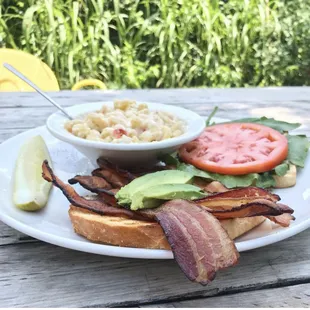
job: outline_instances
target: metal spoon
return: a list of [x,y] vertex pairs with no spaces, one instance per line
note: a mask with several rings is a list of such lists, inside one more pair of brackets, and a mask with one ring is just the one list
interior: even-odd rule
[[71,120],[73,119],[73,117],[69,115],[63,107],[62,107],[57,103],[50,97],[44,92],[36,85],[27,78],[20,72],[12,66],[10,64],[4,63],[3,62],[3,66],[15,75],[28,84],[28,85],[34,89],[46,99],[50,102],[56,107],[63,113]]

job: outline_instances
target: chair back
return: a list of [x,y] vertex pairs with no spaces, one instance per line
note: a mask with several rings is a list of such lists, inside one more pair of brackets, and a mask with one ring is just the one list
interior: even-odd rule
[[59,91],[59,85],[55,75],[48,65],[47,65],[35,56],[19,50],[0,48],[0,91],[34,91],[31,87],[12,73],[5,68],[1,65],[5,62],[13,66],[34,83],[44,91]]

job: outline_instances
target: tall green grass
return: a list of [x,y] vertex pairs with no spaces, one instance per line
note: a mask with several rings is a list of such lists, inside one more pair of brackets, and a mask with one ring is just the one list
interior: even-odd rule
[[148,87],[231,86],[310,85],[310,0],[228,0],[224,1],[206,0],[81,0],[77,1],[61,0],[2,0],[0,11],[0,46],[18,48],[39,56],[52,67],[58,78],[62,88],[68,88],[79,79],[92,77],[101,79],[110,87],[128,87],[133,88]]

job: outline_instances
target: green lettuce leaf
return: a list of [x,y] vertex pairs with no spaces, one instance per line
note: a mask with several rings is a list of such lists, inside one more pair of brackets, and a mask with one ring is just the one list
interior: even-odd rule
[[273,173],[271,172],[264,172],[266,173],[255,174],[258,175],[257,179],[254,185],[253,183],[252,185],[258,186],[256,187],[267,188],[273,187],[276,185],[275,181],[273,177]]
[[276,175],[280,176],[284,176],[287,172],[289,169],[289,164],[287,162],[283,162],[283,163],[277,166],[276,166],[274,170]]
[[263,174],[253,173],[245,175],[236,176],[230,175],[223,175],[215,173],[212,173],[200,170],[191,165],[183,163],[180,163],[177,167],[178,170],[184,171],[192,174],[197,177],[199,177],[213,181],[218,181],[228,188],[242,187],[246,187],[254,185],[265,188],[270,187],[275,185],[275,182],[272,176],[272,172],[265,173]]
[[211,120],[214,116],[218,110],[218,109],[217,105],[212,111],[208,117],[206,121],[206,127],[207,127],[214,124],[215,123],[211,123]]
[[206,179],[210,181],[218,181],[228,188],[245,187],[252,186],[256,186],[264,188],[268,188],[274,186],[275,182],[272,171],[260,174],[254,173],[243,175],[238,176],[230,175],[225,175],[204,171],[197,168],[192,165],[180,162],[178,158],[176,153],[164,155],[160,158],[164,163],[169,165],[173,165],[179,170],[190,173],[194,176],[199,177]]
[[289,149],[288,154],[287,160],[291,163],[299,167],[304,167],[305,161],[307,157],[310,144],[308,139],[307,136],[303,135],[287,135]]
[[180,163],[177,156],[177,152],[175,152],[171,154],[163,154],[159,156],[158,157],[159,160],[163,162],[167,165],[176,166],[178,166]]
[[[244,118],[227,122],[228,123],[238,123],[242,122],[247,123],[257,123],[274,129],[282,133],[284,132],[288,132],[297,128],[301,126],[301,124],[299,123],[290,123],[283,121],[276,120],[273,118],[262,117],[260,118]],[[216,113],[218,109],[217,105],[207,118],[206,125],[207,126],[213,125],[215,123],[211,123],[211,119],[213,118]]]
[[246,123],[257,123],[274,129],[282,133],[284,132],[288,132],[297,128],[301,126],[301,124],[299,123],[290,123],[282,121],[275,120],[274,118],[260,117],[262,118],[245,118],[237,120],[231,121],[228,123],[248,122]]

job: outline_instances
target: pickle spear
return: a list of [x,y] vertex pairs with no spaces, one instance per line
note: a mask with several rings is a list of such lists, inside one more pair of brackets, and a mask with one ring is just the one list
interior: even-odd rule
[[42,163],[46,158],[51,166],[51,159],[46,145],[42,137],[38,135],[31,138],[23,144],[19,152],[15,167],[13,189],[13,203],[19,208],[26,211],[36,211],[44,207],[48,200],[49,194],[52,184],[46,181],[42,177]]

